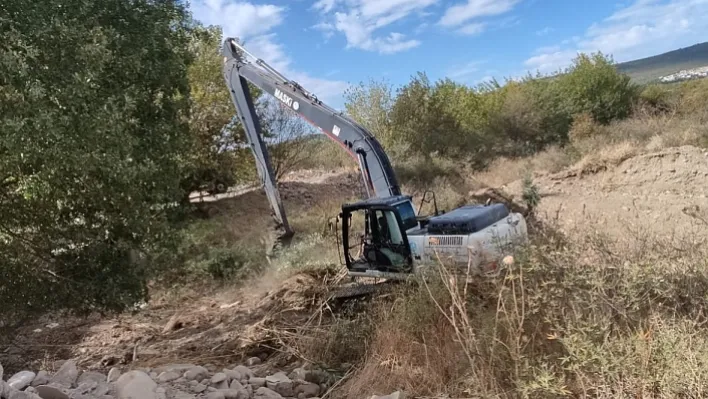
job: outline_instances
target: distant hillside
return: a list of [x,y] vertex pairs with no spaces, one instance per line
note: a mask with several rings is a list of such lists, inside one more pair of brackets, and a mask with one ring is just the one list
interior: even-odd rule
[[623,72],[628,74],[638,83],[646,83],[657,80],[659,77],[671,74],[681,70],[695,68],[708,65],[708,42],[707,42],[646,58],[618,64],[618,69]]

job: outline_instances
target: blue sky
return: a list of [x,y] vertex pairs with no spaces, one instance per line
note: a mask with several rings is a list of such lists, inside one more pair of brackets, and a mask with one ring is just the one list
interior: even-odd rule
[[191,8],[196,18],[207,24],[221,25],[226,35],[240,37],[249,50],[336,108],[342,108],[342,94],[348,85],[371,79],[384,79],[396,86],[404,84],[418,71],[425,71],[431,79],[448,77],[462,83],[473,85],[490,78],[518,77],[529,71],[551,72],[568,65],[577,52],[604,51],[620,62],[648,56],[708,40],[708,0],[600,0],[592,1],[570,0],[192,0]]

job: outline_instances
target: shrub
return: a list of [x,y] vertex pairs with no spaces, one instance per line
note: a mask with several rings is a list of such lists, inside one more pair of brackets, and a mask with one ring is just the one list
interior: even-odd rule
[[631,112],[638,94],[637,88],[630,80],[629,76],[621,73],[617,70],[611,58],[605,56],[601,53],[595,53],[590,55],[582,54],[575,58],[571,67],[559,78],[566,101],[567,106],[572,114],[589,113],[596,122],[606,124],[613,120],[626,118]]
[[574,116],[572,124],[568,135],[571,143],[576,143],[583,140],[602,135],[605,133],[606,129],[602,126],[595,122],[591,114],[587,113],[582,113]]

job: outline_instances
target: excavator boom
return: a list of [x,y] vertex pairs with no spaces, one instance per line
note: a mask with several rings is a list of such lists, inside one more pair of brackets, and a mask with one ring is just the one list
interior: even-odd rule
[[[250,142],[257,143],[260,138],[260,129],[257,116],[247,94],[247,81],[271,95],[341,146],[358,162],[369,197],[386,197],[400,195],[400,188],[389,159],[380,144],[369,131],[348,117],[328,106],[295,82],[288,79],[262,60],[258,59],[254,63],[248,62],[247,57],[253,57],[235,39],[227,38],[224,42],[223,52],[225,57],[224,74],[233,100]],[[261,154],[266,152],[256,151],[256,155],[262,163]]]

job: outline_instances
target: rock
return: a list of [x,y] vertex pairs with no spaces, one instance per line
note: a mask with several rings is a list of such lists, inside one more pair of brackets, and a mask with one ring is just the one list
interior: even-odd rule
[[240,372],[233,370],[225,369],[222,371],[226,374],[229,381],[236,380],[240,381],[244,378],[241,374]]
[[57,372],[50,380],[51,383],[54,383],[70,388],[73,386],[76,381],[79,374],[76,361],[72,359],[64,362]]
[[175,371],[166,371],[159,374],[156,379],[158,383],[165,383],[173,381],[179,378],[180,378],[181,374]]
[[253,386],[249,385],[247,385],[246,388],[247,394],[248,392],[248,397],[251,398],[253,397],[254,391]]
[[184,373],[184,378],[188,380],[200,380],[207,377],[208,375],[208,370],[205,368],[200,366],[196,366],[191,368]]
[[27,371],[20,371],[8,379],[7,384],[13,388],[18,390],[22,390],[29,386],[36,376],[35,372]]
[[[247,389],[238,381],[234,380],[231,384],[228,390],[231,394],[225,394],[227,399],[249,399],[250,395]],[[228,396],[231,395],[232,397]]]
[[8,399],[40,399],[42,398],[37,395],[29,392],[21,391],[14,391],[9,395]]
[[53,386],[47,385],[41,385],[36,387],[37,395],[44,399],[69,399],[69,396],[64,392],[58,388]]
[[119,379],[115,382],[116,387],[117,397],[121,399],[156,399],[157,397],[156,392],[157,384],[151,379],[147,373],[141,371],[133,370],[121,375]]
[[116,367],[112,367],[114,368],[111,368],[107,376],[107,382],[112,383],[118,380],[121,375],[121,370]]
[[3,380],[0,380],[0,397],[5,398],[9,398],[10,395],[16,391],[18,391],[14,388],[13,388]]
[[327,372],[320,370],[309,370],[304,379],[305,381],[314,383],[319,384],[325,383],[329,381],[331,377]]
[[88,382],[94,382],[97,384],[101,383],[106,382],[107,376],[101,373],[93,371],[88,371],[81,374],[78,379],[76,384],[80,384]]
[[[224,390],[229,389],[229,383],[225,380],[222,381],[211,385],[213,386],[219,390]],[[234,381],[238,382],[239,381],[234,380]]]
[[31,383],[31,387],[36,387],[40,385],[46,385],[50,380],[50,376],[46,371],[42,370],[37,373],[37,374]]
[[37,394],[37,391],[35,387],[30,386],[25,389],[25,392],[34,393],[32,394]]
[[84,382],[78,385],[78,386],[74,391],[77,393],[81,394],[85,394],[91,391],[95,388],[97,387],[98,383],[94,381],[87,381],[89,382]]
[[240,373],[241,375],[241,379],[247,379],[251,377],[254,377],[255,375],[252,370],[251,371],[248,367],[241,365],[234,367],[233,370]]
[[256,388],[258,388],[266,386],[266,378],[253,377],[248,380],[248,383]]
[[280,372],[273,375],[266,377],[266,386],[270,389],[278,393],[279,395],[287,397],[293,397],[293,385],[292,381],[284,373]]
[[297,399],[306,399],[306,397],[304,393],[300,393],[297,395]]
[[112,384],[105,382],[100,382],[95,388],[93,392],[91,393],[95,396],[103,396],[108,394],[112,394],[113,388]]
[[3,380],[3,376],[4,370],[2,364],[0,364],[0,380]]
[[170,399],[194,399],[195,395],[179,390],[174,390],[170,396]]
[[259,387],[254,394],[254,399],[280,399],[284,398],[281,395],[274,391],[268,388],[264,387]]
[[210,392],[206,395],[206,399],[225,399],[225,396],[223,392],[221,391],[213,391],[215,392]]
[[287,376],[292,380],[306,380],[307,375],[308,371],[303,368],[296,368]]
[[304,397],[307,398],[317,397],[320,393],[320,386],[313,383],[306,382],[301,384],[300,384],[295,387],[294,392],[298,397],[302,394],[304,394]]
[[163,366],[155,369],[155,371],[159,373],[167,371],[174,371],[183,374],[187,371],[195,367],[195,365],[193,364],[170,364],[172,365]]
[[191,388],[193,392],[197,393],[201,393],[205,391],[207,388],[207,386],[203,384],[199,383],[198,383]]
[[212,384],[216,384],[221,382],[227,380],[227,375],[224,373],[217,373],[212,376],[211,381]]
[[396,391],[396,392],[389,394],[390,395],[380,396],[374,395],[369,398],[372,399],[405,399],[404,393],[400,391]]
[[246,366],[251,367],[258,365],[259,365],[263,362],[262,361],[260,358],[256,357],[252,357],[246,360]]

